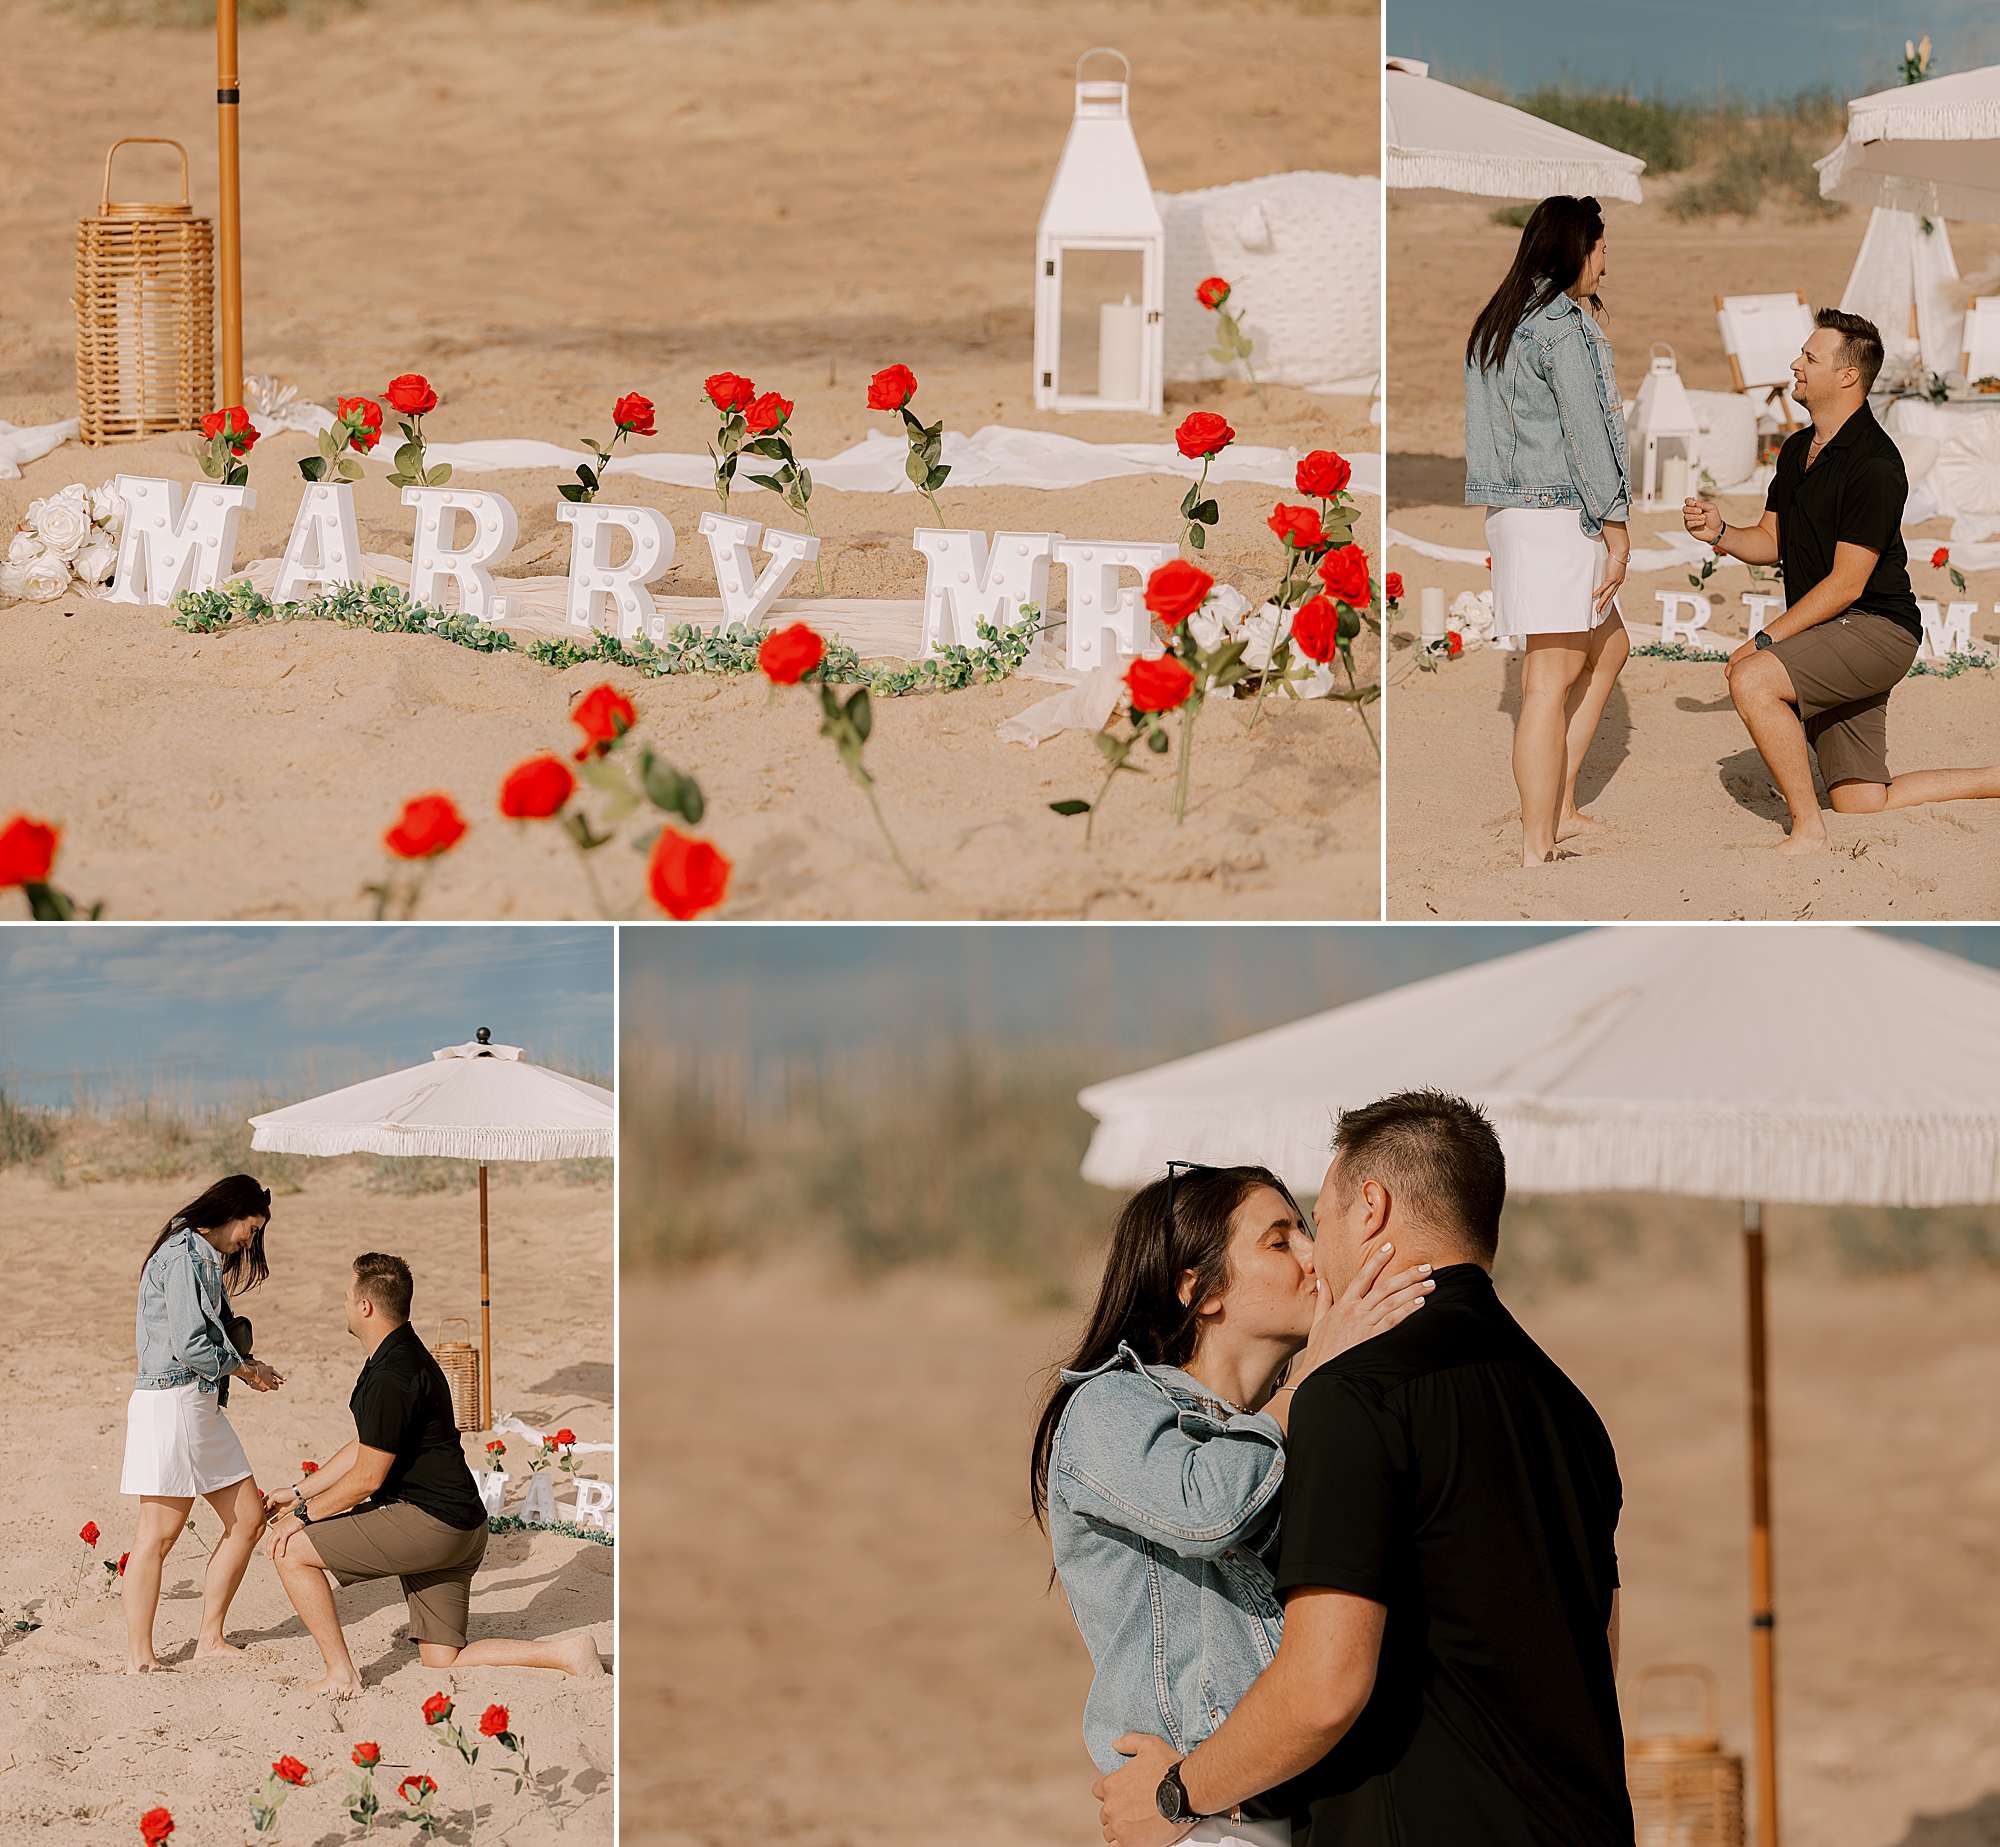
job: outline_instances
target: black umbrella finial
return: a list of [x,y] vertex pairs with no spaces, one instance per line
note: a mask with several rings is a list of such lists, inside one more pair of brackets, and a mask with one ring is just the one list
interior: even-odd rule
[[481,1026],[476,1031],[476,1042],[482,1045],[490,1044],[491,1032],[489,1027]]

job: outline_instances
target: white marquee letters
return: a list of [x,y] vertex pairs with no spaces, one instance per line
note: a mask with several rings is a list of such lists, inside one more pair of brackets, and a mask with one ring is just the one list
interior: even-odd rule
[[302,497],[273,592],[273,601],[282,604],[301,600],[313,585],[323,589],[360,582],[360,546],[351,483],[309,483]]
[[913,548],[926,559],[921,658],[930,658],[947,645],[979,648],[977,625],[981,618],[1003,631],[1019,623],[1022,603],[1038,603],[1046,616],[1051,550],[1063,537],[1058,533],[996,532],[990,550],[984,532],[919,529],[913,536]]
[[[1158,651],[1143,600],[1143,580],[1154,570],[1180,556],[1175,542],[1110,542],[1057,539],[1052,548],[1053,561],[1067,572],[1066,621],[1066,666],[1082,672],[1114,663],[1120,655],[1142,655]],[[1123,570],[1137,571],[1140,585],[1121,585]],[[1107,632],[1114,638],[1108,651],[1103,642]]]
[[178,481],[121,475],[115,478],[114,490],[126,503],[126,519],[113,581],[107,601],[165,606],[181,588],[199,591],[217,588],[233,572],[237,529],[244,512],[255,509],[256,491],[246,486],[229,487],[207,482],[185,486]]
[[[698,530],[708,539],[719,591],[724,607],[722,627],[761,625],[802,563],[818,558],[819,538],[778,530],[765,531],[758,522],[716,513],[703,513]],[[763,548],[772,560],[759,575],[754,568],[750,550],[762,532]]]
[[[491,620],[494,585],[487,566],[504,560],[513,548],[518,528],[512,505],[498,494],[448,487],[405,487],[401,493],[402,504],[417,509],[409,593],[412,602],[439,608],[438,579],[449,577],[458,585],[460,613],[477,622]],[[471,542],[461,549],[451,545],[459,512],[469,515],[474,530]]]
[[[677,548],[674,530],[664,513],[650,507],[565,503],[557,508],[557,520],[574,528],[568,584],[567,622],[572,628],[595,628],[598,609],[609,606],[603,627],[622,641],[645,632],[661,640],[665,630],[646,585],[670,568]],[[613,567],[609,557],[613,531],[623,531],[631,540],[625,561]]]

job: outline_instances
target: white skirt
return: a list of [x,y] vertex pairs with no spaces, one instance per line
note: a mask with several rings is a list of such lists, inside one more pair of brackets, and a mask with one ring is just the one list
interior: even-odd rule
[[1291,1847],[1292,1831],[1288,1821],[1247,1819],[1233,1824],[1226,1816],[1206,1818],[1181,1839],[1185,1847],[1256,1847]]
[[1549,508],[1494,508],[1487,511],[1485,530],[1491,560],[1495,639],[1555,632],[1586,634],[1605,619],[1592,602],[1608,573],[1608,548],[1602,536],[1592,538],[1583,532],[1576,508]]
[[163,1389],[135,1389],[130,1395],[121,1494],[189,1498],[223,1489],[251,1476],[252,1471],[242,1447],[213,1392],[203,1393],[195,1382]]

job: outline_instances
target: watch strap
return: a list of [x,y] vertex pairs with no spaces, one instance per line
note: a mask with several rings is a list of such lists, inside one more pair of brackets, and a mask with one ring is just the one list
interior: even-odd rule
[[1156,1790],[1156,1806],[1164,1819],[1171,1823],[1187,1823],[1202,1819],[1193,1808],[1181,1776],[1181,1763],[1185,1760],[1179,1760],[1168,1768]]

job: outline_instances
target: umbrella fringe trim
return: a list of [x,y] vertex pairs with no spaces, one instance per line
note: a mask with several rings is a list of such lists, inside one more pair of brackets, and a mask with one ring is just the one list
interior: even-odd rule
[[1437,189],[1498,198],[1536,198],[1562,194],[1599,194],[1638,204],[1643,199],[1636,160],[1631,171],[1589,161],[1531,157],[1499,157],[1392,148],[1388,150],[1386,186],[1394,190]]
[[400,1129],[388,1124],[314,1128],[269,1124],[256,1128],[251,1142],[254,1151],[325,1157],[359,1153],[456,1159],[486,1163],[511,1161],[530,1162],[563,1159],[609,1158],[616,1153],[616,1131],[429,1127]]

